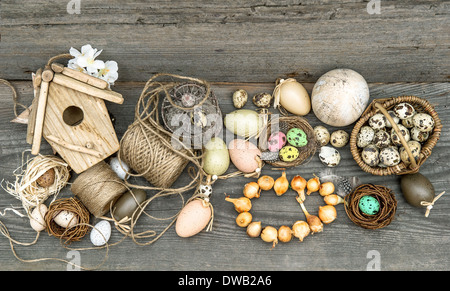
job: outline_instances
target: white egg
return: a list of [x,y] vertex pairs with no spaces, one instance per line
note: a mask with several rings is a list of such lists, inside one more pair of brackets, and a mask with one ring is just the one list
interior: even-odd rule
[[319,156],[320,161],[325,165],[329,167],[334,167],[338,165],[340,161],[341,157],[339,152],[335,148],[328,146],[323,146],[320,151]]
[[78,223],[78,216],[74,213],[66,210],[62,210],[64,211],[59,212],[53,219],[54,222],[60,226],[65,228],[69,228],[72,227]]
[[40,204],[39,207],[35,207],[31,213],[30,222],[31,227],[38,232],[43,231],[46,227],[46,225],[44,217],[48,210],[47,206],[44,204]]
[[130,171],[129,166],[122,161],[118,161],[120,160],[116,157],[113,157],[110,162],[110,166],[112,170],[116,173],[118,177],[124,180],[127,178],[127,173]]
[[90,234],[90,239],[93,245],[97,246],[101,246],[106,244],[109,240],[111,235],[111,226],[109,222],[105,220],[103,220],[94,225],[94,227]]

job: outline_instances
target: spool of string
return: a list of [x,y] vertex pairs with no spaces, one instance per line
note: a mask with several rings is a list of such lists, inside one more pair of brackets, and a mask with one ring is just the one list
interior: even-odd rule
[[117,175],[106,162],[102,161],[88,169],[79,175],[72,184],[71,191],[77,196],[90,212],[97,218],[101,217],[110,210],[110,205],[116,201],[120,196],[128,190],[121,179]]

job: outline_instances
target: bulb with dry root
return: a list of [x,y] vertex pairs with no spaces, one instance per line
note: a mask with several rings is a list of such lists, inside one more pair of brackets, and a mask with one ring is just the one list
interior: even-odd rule
[[294,223],[292,227],[293,235],[293,236],[297,238],[301,241],[310,234],[311,231],[309,226],[307,222],[302,220],[299,220]]
[[248,235],[249,236],[253,238],[260,236],[262,228],[260,220],[256,222],[251,222],[247,227],[247,231],[246,231]]
[[235,198],[231,198],[228,196],[224,199],[227,201],[233,203],[236,211],[240,213],[243,212],[250,211],[250,210],[252,206],[250,199],[246,197]]
[[324,197],[324,202],[328,205],[332,205],[334,206],[339,204],[344,203],[344,199],[338,195],[336,194],[332,194]]
[[315,233],[322,232],[323,230],[323,224],[319,217],[309,214],[304,205],[302,201],[297,196],[297,201],[298,201],[305,215],[307,220],[306,220],[311,230],[312,234]]
[[260,188],[257,182],[249,182],[244,186],[243,193],[244,196],[250,199],[255,198],[259,198],[260,196]]
[[321,196],[325,196],[330,195],[334,193],[335,187],[333,183],[334,182],[324,182],[326,183],[321,183],[319,187],[319,193]]
[[291,228],[285,225],[282,225],[278,230],[278,240],[282,242],[289,242],[292,238],[292,232]]
[[289,181],[287,180],[285,171],[283,171],[281,176],[275,180],[273,188],[274,188],[275,193],[279,196],[280,196],[287,192],[287,191],[289,187]]
[[324,224],[328,224],[332,222],[336,219],[337,215],[337,212],[334,206],[332,205],[326,205],[324,206],[320,206],[319,209],[318,214],[320,219]]
[[261,239],[266,242],[272,243],[272,248],[275,247],[278,242],[278,233],[277,229],[271,226],[266,226],[262,231],[260,237],[261,235]]
[[309,195],[314,192],[315,192],[319,191],[320,187],[320,181],[319,177],[315,176],[315,177],[308,180],[307,183],[306,188],[307,186],[307,193],[305,194]]
[[298,175],[296,175],[291,181],[291,188],[298,193],[299,196],[302,201],[306,200],[305,199],[305,190],[307,182],[306,181],[304,178]]

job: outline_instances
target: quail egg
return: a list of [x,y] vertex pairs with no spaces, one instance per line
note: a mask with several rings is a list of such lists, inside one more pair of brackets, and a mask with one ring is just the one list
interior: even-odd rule
[[413,116],[413,123],[415,127],[421,131],[426,132],[431,132],[434,127],[434,120],[429,114],[423,113],[418,113]]
[[382,113],[378,113],[374,115],[369,119],[369,125],[374,129],[381,129],[385,127],[386,125],[387,119]]
[[[397,124],[401,121],[400,120],[395,114],[394,111],[391,110],[387,112],[389,113],[389,114],[396,124]],[[387,127],[391,128],[392,126],[389,120],[387,118],[386,121],[386,127]]]
[[[409,148],[415,160],[417,161],[419,157],[421,149],[421,144],[417,141],[412,140],[407,142]],[[405,148],[401,146],[400,151],[400,156],[402,161],[406,164],[410,164],[411,162],[408,154]]]
[[362,126],[360,130],[357,137],[357,146],[361,148],[363,148],[372,143],[375,134],[375,130],[369,126]]
[[338,148],[343,147],[348,143],[349,139],[349,134],[343,130],[337,130],[332,133],[330,138],[330,142],[333,146]]
[[379,149],[373,144],[369,144],[368,146],[364,147],[364,148],[361,153],[361,157],[364,162],[368,165],[372,167],[374,167],[378,165],[379,163]]
[[414,127],[413,119],[412,118],[414,117],[408,117],[408,118],[401,120],[402,125],[409,129],[413,127]]
[[290,162],[295,160],[299,157],[299,153],[298,149],[292,146],[286,146],[282,148],[279,153],[279,156],[282,161]]
[[424,132],[419,130],[418,128],[414,127],[410,130],[411,139],[420,142],[425,142],[428,138],[429,136],[429,132]]
[[389,167],[394,166],[400,163],[401,160],[400,155],[396,147],[392,146],[389,146],[384,148],[380,150],[379,156],[380,162]]
[[[407,143],[410,139],[410,133],[408,129],[402,125],[401,124],[397,124],[397,126],[404,138]],[[394,145],[401,146],[402,144],[400,138],[395,129],[392,129],[391,132],[391,140]]]
[[320,125],[315,127],[314,126],[314,131],[315,137],[318,142],[320,146],[324,146],[328,144],[330,140],[330,134],[329,132],[324,126]]
[[329,167],[334,167],[338,165],[340,161],[341,157],[339,151],[332,147],[328,146],[323,146],[320,151],[319,156],[320,161],[325,165]]
[[416,112],[414,108],[411,104],[403,102],[396,105],[393,109],[395,115],[401,119],[405,119],[413,116]]
[[267,93],[259,93],[255,95],[254,96],[252,99],[253,103],[258,107],[262,108],[266,108],[270,107],[271,103],[273,98],[271,94]]
[[373,142],[378,148],[383,148],[388,146],[391,145],[391,141],[390,134],[384,130],[379,130],[375,132]]
[[242,89],[239,89],[234,92],[232,97],[233,103],[234,106],[239,109],[243,107],[246,103],[248,99],[248,95],[246,91]]

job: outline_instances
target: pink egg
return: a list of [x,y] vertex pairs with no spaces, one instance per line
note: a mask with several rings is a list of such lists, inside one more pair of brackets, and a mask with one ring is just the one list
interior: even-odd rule
[[257,147],[257,146],[250,142],[242,139],[235,139],[230,142],[228,146],[230,158],[232,162],[236,167],[239,170],[245,173],[251,173],[255,171],[259,166],[257,161],[256,156],[261,156],[261,151]]
[[286,143],[287,139],[286,140],[286,135],[282,132],[276,132],[270,135],[268,142],[268,147],[271,152],[275,152],[280,150]]

